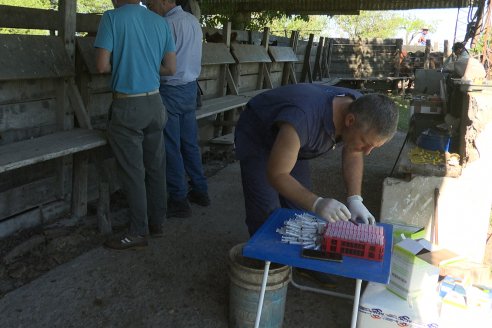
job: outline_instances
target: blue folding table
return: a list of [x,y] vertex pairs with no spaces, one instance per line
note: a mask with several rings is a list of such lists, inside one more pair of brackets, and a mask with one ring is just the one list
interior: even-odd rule
[[345,256],[342,263],[310,259],[301,256],[301,245],[286,244],[281,242],[281,235],[275,231],[284,225],[285,221],[301,211],[280,208],[274,211],[268,219],[243,247],[243,256],[258,259],[265,261],[265,266],[256,319],[255,328],[259,325],[270,264],[272,262],[321,272],[356,279],[356,287],[354,296],[300,285],[293,283],[297,287],[303,289],[340,297],[350,298],[354,300],[352,313],[351,328],[356,327],[361,285],[362,280],[387,284],[389,280],[392,245],[392,225],[382,223],[377,225],[383,226],[385,240],[384,261],[374,261]]

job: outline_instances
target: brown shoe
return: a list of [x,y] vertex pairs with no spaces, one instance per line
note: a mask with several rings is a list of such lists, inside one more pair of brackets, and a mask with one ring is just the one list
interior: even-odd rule
[[189,201],[191,202],[199,205],[205,207],[209,206],[211,202],[209,196],[207,192],[200,192],[193,190],[191,190],[188,194],[187,196]]
[[109,240],[104,243],[104,247],[117,250],[138,249],[148,246],[148,242],[146,237],[142,236],[131,236],[127,234],[120,237],[121,238]]
[[149,230],[150,236],[154,238],[158,238],[163,237],[164,234],[162,224],[155,225],[151,224],[149,224]]

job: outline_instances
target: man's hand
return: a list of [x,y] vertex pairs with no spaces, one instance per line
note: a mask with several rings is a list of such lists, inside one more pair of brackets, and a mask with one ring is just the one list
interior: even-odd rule
[[371,224],[371,225],[375,224],[375,219],[373,215],[369,211],[362,202],[363,198],[358,195],[354,195],[347,198],[347,202],[350,213],[350,219],[355,221],[360,218],[365,224]]
[[314,203],[312,207],[313,212],[323,219],[329,222],[333,223],[340,220],[347,221],[350,219],[350,212],[345,205],[338,201],[334,199],[318,197]]

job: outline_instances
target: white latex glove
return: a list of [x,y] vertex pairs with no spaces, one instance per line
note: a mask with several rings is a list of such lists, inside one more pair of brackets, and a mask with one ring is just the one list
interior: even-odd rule
[[312,211],[320,217],[325,220],[332,223],[339,220],[348,221],[350,218],[350,212],[346,206],[342,203],[334,199],[318,197],[314,203],[313,202]]
[[358,195],[354,195],[347,198],[348,208],[351,214],[351,220],[355,221],[360,218],[365,224],[371,224],[371,225],[375,224],[375,219],[374,217],[365,206],[363,203],[363,198]]

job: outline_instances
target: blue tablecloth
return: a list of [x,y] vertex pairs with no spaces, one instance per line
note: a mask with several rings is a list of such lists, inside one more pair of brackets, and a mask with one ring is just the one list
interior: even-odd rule
[[358,279],[386,284],[389,282],[390,269],[392,246],[392,225],[382,223],[378,224],[384,228],[385,244],[384,257],[383,261],[374,261],[345,256],[342,263],[332,262],[321,260],[308,259],[301,256],[301,245],[292,245],[281,242],[281,235],[275,231],[276,229],[283,226],[285,220],[294,217],[294,214],[303,212],[282,208],[273,212],[269,218],[251,238],[243,248],[243,255],[247,257],[278,263],[295,267],[308,269],[350,278]]

